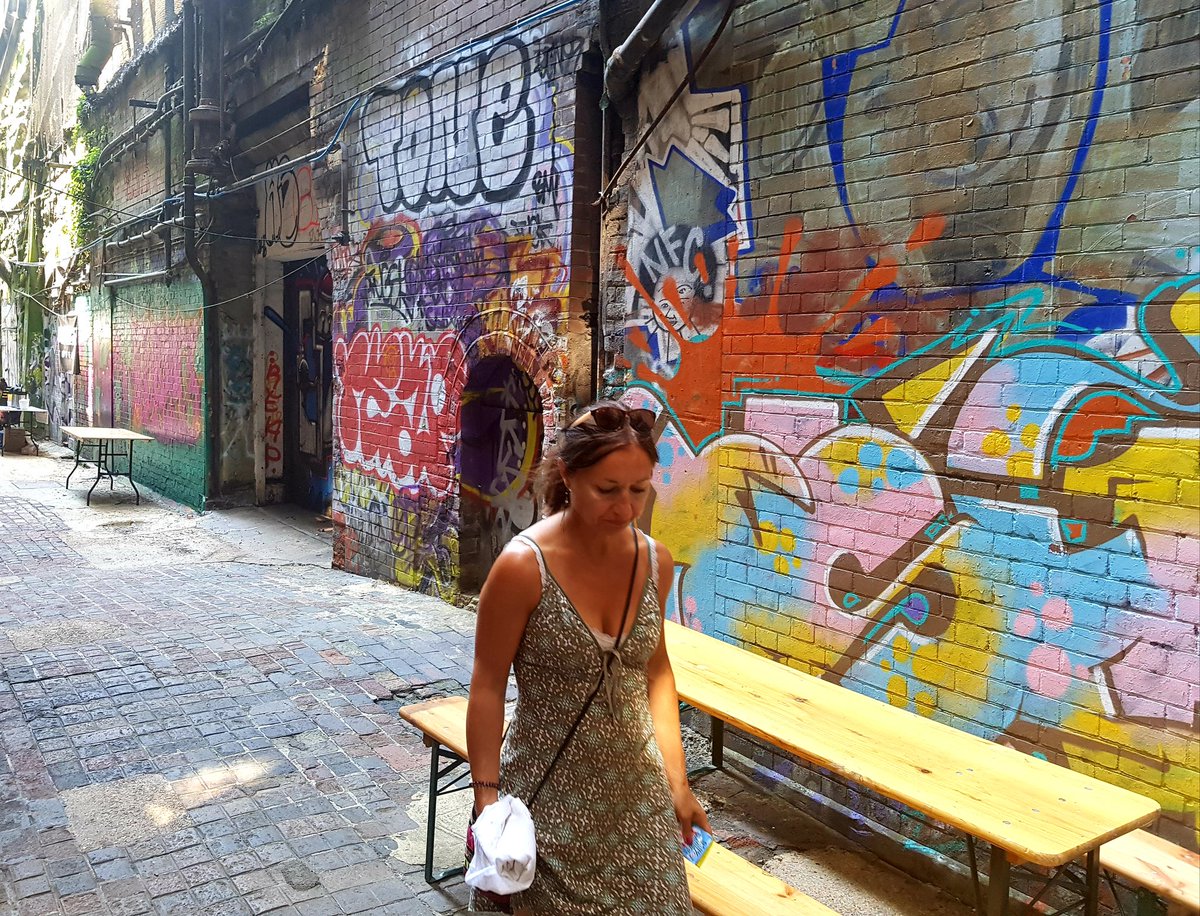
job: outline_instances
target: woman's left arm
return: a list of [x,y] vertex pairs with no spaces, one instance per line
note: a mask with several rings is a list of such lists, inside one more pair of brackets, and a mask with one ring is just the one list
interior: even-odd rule
[[659,636],[658,646],[647,664],[650,710],[652,715],[657,743],[663,757],[676,815],[680,824],[682,837],[687,844],[692,842],[694,825],[710,830],[707,816],[692,792],[687,779],[686,764],[682,743],[677,691],[662,632],[665,610],[665,596],[669,594],[673,579],[673,558],[664,546],[657,544],[659,573],[658,592],[660,601]]

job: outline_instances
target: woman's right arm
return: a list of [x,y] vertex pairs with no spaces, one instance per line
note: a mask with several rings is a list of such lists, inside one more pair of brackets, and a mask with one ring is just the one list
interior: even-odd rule
[[[498,783],[500,750],[502,739],[505,696],[509,672],[530,615],[540,598],[541,586],[539,569],[530,547],[514,544],[505,549],[496,560],[483,587],[478,604],[474,662],[467,715],[466,734],[472,781]],[[474,789],[475,810],[479,812],[497,799],[497,789],[478,787]]]

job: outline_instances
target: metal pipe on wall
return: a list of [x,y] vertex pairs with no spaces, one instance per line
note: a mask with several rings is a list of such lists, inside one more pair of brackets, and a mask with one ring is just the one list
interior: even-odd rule
[[185,259],[201,285],[205,347],[205,392],[208,409],[205,413],[206,442],[208,453],[206,496],[216,493],[220,485],[220,470],[218,440],[219,417],[213,392],[219,390],[219,367],[213,359],[216,325],[211,305],[216,299],[212,277],[199,257],[196,238],[196,171],[193,156],[195,149],[195,124],[192,114],[197,102],[196,89],[197,65],[196,45],[198,28],[195,0],[183,0],[181,11],[183,19],[183,85],[185,128],[183,195],[183,227]]
[[618,101],[627,94],[644,56],[661,37],[670,23],[683,9],[688,0],[655,0],[624,42],[612,52],[605,66],[604,75],[605,94],[612,100]]
[[158,129],[163,122],[169,120],[181,106],[168,104],[171,98],[182,90],[182,83],[177,83],[166,91],[159,99],[154,113],[144,121],[138,122],[108,143],[100,152],[98,160],[98,168],[103,168],[119,160],[135,144]]

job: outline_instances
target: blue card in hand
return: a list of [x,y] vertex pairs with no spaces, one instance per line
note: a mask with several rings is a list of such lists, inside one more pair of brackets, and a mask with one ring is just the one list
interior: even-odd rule
[[698,867],[702,864],[711,847],[714,843],[713,837],[706,831],[699,827],[693,827],[693,841],[683,847],[683,854],[686,859]]

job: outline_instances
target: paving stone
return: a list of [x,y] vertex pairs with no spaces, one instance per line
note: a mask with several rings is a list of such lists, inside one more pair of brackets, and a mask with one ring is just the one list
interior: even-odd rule
[[345,912],[333,897],[322,897],[295,903],[295,908],[301,916],[342,916]]
[[60,897],[88,892],[94,889],[97,883],[95,878],[90,871],[68,875],[60,878],[54,876],[50,880],[51,886]]
[[35,859],[28,859],[16,862],[8,866],[9,874],[12,880],[18,881],[39,876],[45,873],[46,867],[46,863]]
[[94,864],[92,868],[97,879],[102,882],[108,882],[123,878],[133,877],[136,873],[131,863],[126,859],[115,859]]
[[379,908],[380,902],[368,888],[356,887],[335,892],[332,896],[345,913],[352,914],[371,911]]
[[23,900],[33,898],[50,891],[50,879],[45,875],[38,875],[15,882],[15,889],[17,897]]
[[238,892],[232,881],[225,879],[219,879],[192,888],[192,893],[199,903],[206,908],[237,896]]
[[153,912],[165,916],[182,916],[182,914],[196,914],[199,909],[198,901],[187,890],[156,897],[153,902]]
[[146,895],[140,894],[132,896],[112,899],[106,896],[107,912],[113,916],[141,916],[152,911],[152,900]]
[[57,899],[53,893],[48,892],[20,900],[19,911],[23,916],[48,916],[48,914],[60,914],[61,910]]
[[63,898],[59,901],[63,912],[67,916],[90,916],[100,911],[104,904],[101,896],[95,892],[87,892]]

